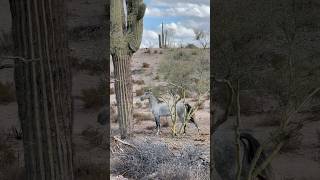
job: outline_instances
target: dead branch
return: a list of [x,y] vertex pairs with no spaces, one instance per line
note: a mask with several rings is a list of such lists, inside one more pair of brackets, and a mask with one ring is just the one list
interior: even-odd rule
[[131,147],[136,149],[137,148],[133,145],[129,143],[114,136],[113,137],[114,139],[119,142],[123,144]]

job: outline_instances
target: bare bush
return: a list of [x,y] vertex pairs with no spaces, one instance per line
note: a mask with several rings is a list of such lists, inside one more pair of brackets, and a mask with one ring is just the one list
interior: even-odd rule
[[117,159],[112,166],[111,172],[115,174],[123,174],[126,178],[141,179],[152,179],[167,180],[173,179],[177,180],[200,179],[202,180],[209,179],[209,163],[201,158],[201,150],[193,146],[187,146],[181,150],[179,155],[175,155],[168,147],[165,143],[153,143],[147,140],[143,142],[133,142],[134,148],[130,147],[122,148],[124,151],[115,154],[115,158]]

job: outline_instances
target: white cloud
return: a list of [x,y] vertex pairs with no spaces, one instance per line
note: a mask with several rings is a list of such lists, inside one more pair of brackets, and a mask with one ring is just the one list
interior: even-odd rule
[[[143,38],[142,42],[141,47],[158,47],[158,36],[161,32],[161,19],[163,19],[165,28],[169,30],[169,36],[171,44],[175,44],[177,46],[181,44],[185,44],[192,43],[198,45],[200,44],[194,40],[194,29],[200,29],[209,32],[210,30],[210,0],[151,0],[147,5],[145,17],[155,17],[160,19],[159,25],[148,27],[150,29],[144,29]],[[183,17],[183,19],[178,21],[179,17]],[[170,19],[169,22],[165,22],[167,18]],[[177,20],[174,19],[177,18]]]
[[156,7],[151,6],[147,7],[146,14],[148,16],[164,17],[182,16],[193,17],[197,17],[201,18],[210,17],[210,6],[208,5],[203,4],[187,3],[176,3],[176,4],[164,7],[154,6]]

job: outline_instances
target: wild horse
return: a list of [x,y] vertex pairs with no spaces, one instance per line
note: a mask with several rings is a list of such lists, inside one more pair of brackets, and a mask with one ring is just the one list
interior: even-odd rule
[[[157,135],[159,134],[160,130],[160,117],[164,117],[171,116],[169,106],[167,103],[159,101],[153,94],[152,92],[148,91],[146,91],[140,98],[141,101],[145,101],[143,100],[147,99],[149,100],[149,105],[150,109],[154,116],[156,124],[157,131]],[[191,108],[192,107],[188,104],[180,101],[176,104],[176,112],[178,117],[181,122],[184,122],[185,118],[185,115],[190,112]],[[199,128],[193,117],[191,116],[189,120],[189,122],[193,123],[198,130],[199,132]],[[184,132],[185,134],[186,127],[186,123],[184,126]]]

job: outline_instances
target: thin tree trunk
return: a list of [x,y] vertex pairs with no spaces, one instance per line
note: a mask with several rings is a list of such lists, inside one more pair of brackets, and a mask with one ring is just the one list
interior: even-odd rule
[[64,1],[60,0],[10,0],[10,5],[12,17],[12,29],[16,56],[30,61],[23,61],[17,57],[15,61],[15,72],[14,74],[19,112],[19,116],[23,133],[24,155],[27,180],[36,179],[69,180],[73,180],[72,131],[72,120],[73,118],[71,92],[71,75],[69,63],[67,56],[67,44],[65,18],[65,10]]

